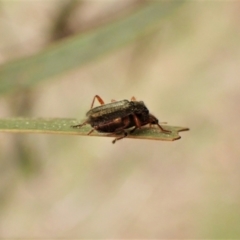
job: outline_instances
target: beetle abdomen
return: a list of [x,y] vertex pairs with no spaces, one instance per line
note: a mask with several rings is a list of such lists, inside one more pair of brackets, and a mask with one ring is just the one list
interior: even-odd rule
[[132,124],[130,116],[129,117],[121,118],[115,118],[115,119],[110,121],[110,120],[103,122],[105,121],[97,122],[92,122],[91,125],[93,127],[98,131],[101,132],[107,132],[109,133],[121,131],[120,132],[124,131],[122,130],[131,127],[131,123]]

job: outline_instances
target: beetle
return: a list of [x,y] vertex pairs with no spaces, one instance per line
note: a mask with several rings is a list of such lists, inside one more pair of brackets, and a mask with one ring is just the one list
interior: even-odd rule
[[[122,134],[122,136],[116,137],[111,143],[115,143],[116,141],[126,137],[129,133],[133,133],[137,129],[139,129],[143,126],[148,124],[153,125],[157,125],[162,132],[166,133],[170,133],[170,131],[163,129],[160,125],[158,119],[154,115],[150,114],[148,109],[145,105],[143,101],[137,101],[133,96],[130,101],[126,100],[117,101],[113,100],[109,103],[105,104],[103,100],[99,95],[95,95],[92,102],[90,110],[86,114],[86,119],[83,123],[76,125],[70,127],[77,128],[81,128],[83,125],[90,124],[92,127],[91,131],[87,134],[89,135],[95,130],[99,132],[108,133],[118,134]],[[94,103],[96,98],[101,105],[93,108]],[[130,130],[127,133],[128,128]]]

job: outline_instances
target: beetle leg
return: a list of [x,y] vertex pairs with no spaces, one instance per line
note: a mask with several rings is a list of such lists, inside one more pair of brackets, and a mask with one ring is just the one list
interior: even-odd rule
[[171,133],[171,131],[163,129],[158,123],[157,125],[161,130],[163,132],[167,133]]
[[127,118],[126,116],[123,120],[124,125],[121,127],[117,129],[116,129],[114,133],[117,134],[123,133],[123,135],[119,137],[116,137],[112,142],[113,144],[118,140],[125,138],[128,134],[124,129],[126,129],[128,126],[130,122],[129,115]]
[[[70,127],[75,128],[81,128],[82,126],[87,124],[89,122],[85,121],[84,123],[76,125],[73,125]],[[93,128],[86,134],[89,135],[95,130],[97,129]]]
[[[73,125],[70,127],[75,128],[81,128],[82,126],[87,124],[89,122],[85,121],[84,123],[76,125]],[[97,129],[93,128],[86,134],[89,135],[95,130]]]
[[[163,129],[163,128],[159,123],[157,124],[159,128],[160,128],[162,132],[171,133],[171,131]],[[160,123],[165,123],[166,125],[166,122],[162,122]]]
[[97,129],[93,128],[86,134],[89,135],[95,130]]
[[[73,128],[79,128],[88,123],[86,121],[85,123],[77,125],[70,126]],[[93,128],[86,134],[89,135],[95,130],[97,129]]]
[[162,132],[169,133],[171,133],[171,131],[163,129],[164,128],[160,126],[162,125],[160,125],[157,118],[151,114],[149,114],[149,124],[153,124],[158,126]]
[[128,133],[127,132],[123,130],[124,135],[116,138],[112,141],[113,144],[118,140],[122,139],[126,137],[127,137]]
[[101,105],[104,105],[104,101],[103,100],[100,96],[96,95],[95,95],[92,102],[90,110],[91,108],[92,110],[96,97],[98,101]]
[[135,124],[135,126],[140,129],[141,127],[141,123],[138,117],[134,114],[133,113],[133,117]]
[[84,122],[80,124],[70,126],[73,128],[81,128],[82,126],[87,124],[89,122],[87,120],[85,121]]
[[133,96],[131,99],[131,101],[137,101],[135,97]]

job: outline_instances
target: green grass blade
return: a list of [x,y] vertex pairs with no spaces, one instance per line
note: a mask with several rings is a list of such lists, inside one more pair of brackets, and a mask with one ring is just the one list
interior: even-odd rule
[[[114,137],[117,135],[106,134],[102,133],[98,133],[97,131],[92,132],[91,135],[87,135],[90,130],[92,129],[91,126],[87,125],[80,128],[72,128],[71,126],[80,123],[75,119],[68,119],[70,118],[65,119],[59,118],[45,119],[41,118],[37,119],[15,118],[10,119],[0,119],[0,132],[19,133],[38,133],[59,134],[78,135],[91,136]],[[180,139],[179,132],[184,131],[188,131],[188,128],[164,125],[164,129],[171,131],[171,133],[162,133],[158,128],[154,127],[148,128],[150,127],[144,127],[140,130],[136,130],[135,132],[128,136],[128,138],[145,139],[155,140],[172,141]]]
[[154,1],[147,4],[144,7],[128,16],[85,34],[75,36],[51,46],[38,54],[11,62],[4,65],[0,66],[0,94],[26,87],[29,87],[41,81],[49,79],[83,65],[107,53],[135,40],[147,32],[155,28],[163,18],[173,12],[184,1],[174,1],[164,2]]

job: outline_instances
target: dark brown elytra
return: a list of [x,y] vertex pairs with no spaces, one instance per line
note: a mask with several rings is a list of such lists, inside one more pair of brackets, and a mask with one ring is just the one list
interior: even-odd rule
[[[105,104],[101,97],[96,94],[92,102],[90,110],[86,113],[87,119],[81,124],[75,125],[71,127],[75,128],[79,128],[86,124],[90,124],[93,129],[87,134],[89,135],[95,130],[99,132],[107,133],[120,134],[124,135],[115,138],[111,143],[115,143],[116,141],[126,137],[129,133],[133,133],[137,129],[139,129],[143,126],[148,124],[153,125],[157,125],[161,131],[166,133],[170,133],[170,131],[166,130],[161,127],[157,118],[151,114],[149,112],[143,101],[136,101],[135,97],[131,97],[131,101],[125,100],[118,101],[112,100],[111,103]],[[94,103],[96,98],[101,105],[97,107],[93,108]],[[129,128],[134,128],[127,132],[126,129],[131,129]]]

